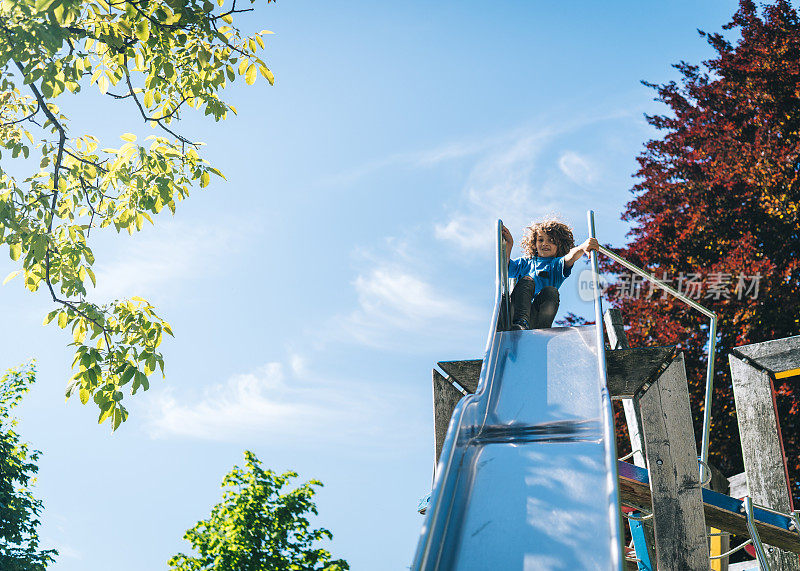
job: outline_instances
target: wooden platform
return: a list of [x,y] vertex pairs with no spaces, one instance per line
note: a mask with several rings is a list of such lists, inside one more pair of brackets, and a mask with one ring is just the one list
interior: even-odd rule
[[[666,369],[676,354],[676,349],[673,345],[663,347],[654,347],[606,350],[606,366],[609,391],[613,399],[632,398],[639,390],[648,386]],[[480,359],[471,360],[445,361],[436,363],[444,372],[467,393],[474,393],[477,389],[482,363]]]
[[[704,488],[702,491],[706,524],[742,537],[749,537],[746,516],[740,511],[744,501]],[[800,555],[800,533],[788,529],[791,519],[787,516],[781,515],[755,507],[754,512],[756,529],[762,542]],[[650,489],[647,470],[619,460],[618,465],[620,497],[623,504],[648,511],[652,510]]]

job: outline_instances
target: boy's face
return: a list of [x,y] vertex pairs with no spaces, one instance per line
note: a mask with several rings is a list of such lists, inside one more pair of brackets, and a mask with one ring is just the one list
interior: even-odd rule
[[537,255],[540,257],[552,257],[556,255],[557,250],[557,246],[554,240],[545,232],[537,232],[536,245]]

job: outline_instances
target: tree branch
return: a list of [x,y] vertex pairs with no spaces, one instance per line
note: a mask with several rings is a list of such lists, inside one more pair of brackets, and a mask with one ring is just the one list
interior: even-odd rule
[[199,145],[174,132],[161,122],[161,119],[157,119],[148,117],[141,103],[135,94],[128,68],[128,59],[126,54],[124,57],[123,69],[129,90],[143,118],[147,121],[155,121],[162,129],[176,138],[183,143],[188,144],[199,149]]
[[37,100],[37,105],[35,110],[31,113],[25,117],[12,121],[0,124],[0,127],[5,127],[13,125],[31,119],[40,111],[41,107],[39,102]]

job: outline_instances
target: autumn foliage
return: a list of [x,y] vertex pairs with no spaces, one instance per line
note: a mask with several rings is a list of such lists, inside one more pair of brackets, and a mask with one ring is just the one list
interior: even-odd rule
[[[716,52],[713,58],[699,65],[682,62],[674,66],[680,73],[680,80],[651,86],[668,109],[666,114],[646,117],[660,136],[647,142],[638,159],[637,183],[622,219],[633,224],[628,245],[618,251],[622,256],[689,294],[719,316],[710,460],[729,475],[743,470],[728,362],[731,347],[800,334],[800,226],[797,213],[800,202],[800,18],[788,2],[781,0],[760,8],[749,0],[740,0],[740,7],[722,33],[702,34]],[[624,316],[631,346],[676,344],[685,352],[696,435],[700,436],[705,378],[708,319],[679,301],[626,278],[622,268],[606,261],[603,268],[622,276],[608,292]],[[775,381],[784,440],[796,504],[800,493],[800,377]],[[620,439],[620,451],[630,446]]]

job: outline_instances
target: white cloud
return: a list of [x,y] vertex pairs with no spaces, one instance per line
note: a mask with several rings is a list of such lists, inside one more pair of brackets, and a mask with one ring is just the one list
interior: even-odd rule
[[[601,154],[615,151],[602,146],[602,138],[607,129],[598,129],[599,124],[606,121],[631,121],[631,111],[626,111],[579,117],[549,117],[538,126],[518,130],[497,138],[481,149],[455,204],[449,206],[446,218],[434,225],[435,236],[465,252],[493,252],[495,239],[495,222],[499,217],[516,234],[532,220],[554,215],[564,218],[565,213],[576,215],[598,199],[603,181],[597,164],[603,161]],[[576,134],[582,141],[601,140],[594,146],[598,150],[590,156],[558,148],[568,140],[575,140]]]
[[451,143],[418,152],[398,153],[362,165],[327,177],[324,182],[337,185],[352,185],[357,181],[376,172],[395,167],[415,169],[420,168],[432,168],[444,162],[456,160],[476,154],[484,150],[493,143],[490,139],[485,139],[480,141],[473,142],[467,141]]
[[[388,414],[392,408],[390,403],[398,397],[377,390],[372,384],[351,382],[335,382],[313,376],[307,371],[305,359],[298,355],[291,355],[289,369],[279,362],[271,362],[251,372],[232,376],[223,382],[207,387],[197,399],[185,394],[178,395],[174,389],[165,389],[159,394],[146,427],[153,438],[180,437],[220,441],[235,441],[240,439],[267,436],[289,441],[345,439],[379,425],[375,420]],[[329,430],[336,425],[337,431]]]
[[433,290],[432,286],[418,277],[405,273],[401,269],[386,267],[372,270],[367,276],[359,275],[354,283],[358,296],[361,310],[370,313],[381,313],[381,319],[388,319],[399,324],[406,323],[411,324],[430,319],[449,319],[458,318],[465,310],[459,303]]
[[216,270],[215,263],[223,252],[230,249],[233,236],[219,229],[199,228],[175,223],[167,223],[158,228],[149,229],[147,233],[139,234],[132,240],[127,240],[117,253],[113,261],[100,261],[96,267],[97,289],[89,289],[89,294],[93,299],[104,300],[129,297],[135,295],[147,297],[177,292],[185,281]]
[[340,325],[350,337],[361,343],[378,347],[390,347],[401,346],[407,350],[412,344],[412,339],[402,338],[410,336],[416,341],[429,337],[441,337],[445,331],[452,331],[453,326],[473,321],[477,313],[456,298],[436,289],[428,282],[400,266],[383,266],[359,275],[353,283],[358,299],[358,308],[341,321]]
[[435,234],[437,238],[453,243],[462,250],[491,252],[494,244],[494,221],[501,217],[506,225],[513,228],[527,224],[532,219],[543,215],[557,208],[559,203],[548,189],[549,182],[536,171],[537,162],[544,146],[553,134],[545,129],[537,134],[520,137],[495,149],[475,164],[466,183],[461,205],[452,210],[448,220],[435,225]]
[[562,154],[559,160],[559,168],[565,175],[577,184],[585,186],[594,183],[598,177],[598,172],[596,168],[590,160],[572,151],[567,151]]

